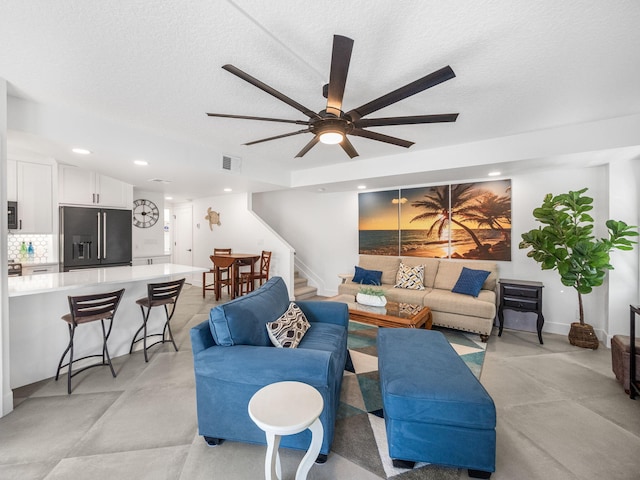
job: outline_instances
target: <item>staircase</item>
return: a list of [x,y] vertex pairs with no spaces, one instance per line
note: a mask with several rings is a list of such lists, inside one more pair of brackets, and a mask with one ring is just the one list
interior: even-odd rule
[[317,296],[317,288],[308,285],[308,280],[304,277],[300,276],[299,272],[295,270],[294,277],[294,296],[295,300],[303,300],[312,298]]

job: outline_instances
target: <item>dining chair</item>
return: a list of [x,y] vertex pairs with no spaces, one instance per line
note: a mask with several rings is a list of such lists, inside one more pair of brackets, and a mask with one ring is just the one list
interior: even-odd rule
[[220,299],[222,287],[226,285],[228,294],[231,295],[231,289],[234,288],[232,271],[235,260],[234,258],[217,257],[211,254],[210,259],[214,266],[214,278],[215,300],[217,301]]
[[244,295],[244,294],[254,290],[255,282],[258,279],[260,286],[269,279],[269,271],[272,252],[270,251],[262,251],[260,259],[260,266],[258,271],[253,273],[249,272],[240,272],[240,295]]
[[[133,337],[129,354],[133,352],[134,345],[139,341],[143,341],[143,347],[145,362],[148,362],[147,350],[155,345],[169,341],[173,344],[175,351],[178,351],[171,329],[170,324],[171,319],[174,313],[177,302],[185,281],[185,277],[181,279],[173,281],[158,283],[149,283],[147,286],[148,295],[135,301],[141,309],[143,320],[142,326],[138,329]],[[161,333],[148,334],[147,328],[149,316],[152,307],[164,306],[166,320]],[[161,339],[147,346],[147,338],[159,336]],[[137,338],[141,332],[143,333],[141,337]],[[165,337],[168,332],[168,341]],[[171,312],[169,312],[169,306],[171,306]]]
[[[219,281],[216,278],[216,269],[214,264],[209,271],[202,272],[202,295],[204,299],[206,290],[216,290],[216,281]],[[221,277],[220,281],[227,286],[227,291],[230,296],[231,272],[231,267],[224,269],[220,269],[220,273]],[[231,254],[232,248],[224,249],[218,248],[214,248],[214,255]],[[206,282],[206,274],[213,274],[213,282],[208,284]]]
[[[66,314],[61,317],[67,324],[70,337],[69,343],[61,357],[55,377],[56,382],[62,368],[67,367],[67,392],[71,395],[71,378],[89,368],[100,366],[109,366],[113,377],[117,377],[111,361],[107,346],[107,342],[112,328],[115,314],[125,289],[112,292],[78,296],[68,296],[70,313]],[[74,338],[76,327],[96,321],[101,321],[103,341],[103,346],[101,354],[94,354],[75,359],[73,358],[74,350]],[[72,373],[73,363],[92,357],[102,357],[100,362],[84,366]],[[63,365],[67,353],[69,353],[69,362]],[[105,329],[105,321],[109,321],[109,327]]]

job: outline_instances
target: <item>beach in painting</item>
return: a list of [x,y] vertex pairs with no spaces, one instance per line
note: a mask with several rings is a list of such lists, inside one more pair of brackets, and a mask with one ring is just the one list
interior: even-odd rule
[[506,230],[504,234],[495,230],[487,229],[477,229],[473,230],[483,246],[479,249],[468,233],[461,229],[452,230],[451,251],[449,251],[449,244],[448,235],[441,239],[436,236],[429,237],[426,230],[359,230],[359,253],[364,254],[396,256],[400,255],[435,258],[447,258],[450,254],[451,258],[484,259],[500,260],[507,261],[511,260],[510,242],[505,242],[505,235],[510,235],[510,230]]

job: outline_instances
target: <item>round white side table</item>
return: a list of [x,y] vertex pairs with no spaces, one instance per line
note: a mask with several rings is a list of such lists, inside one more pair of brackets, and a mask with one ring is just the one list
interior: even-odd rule
[[311,444],[298,467],[295,480],[306,480],[309,471],[319,453],[323,440],[323,428],[319,418],[323,408],[323,400],[321,394],[313,387],[304,383],[291,381],[270,384],[257,391],[250,400],[248,407],[248,412],[251,418],[261,430],[265,431],[267,443],[267,451],[265,461],[265,480],[281,480],[281,465],[278,451],[281,436],[296,434],[308,428],[312,434]]

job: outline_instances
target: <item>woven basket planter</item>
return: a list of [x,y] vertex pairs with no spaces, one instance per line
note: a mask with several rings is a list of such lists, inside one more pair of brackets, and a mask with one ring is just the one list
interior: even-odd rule
[[599,345],[599,341],[592,326],[588,324],[581,325],[578,321],[571,324],[570,332],[568,336],[570,344],[576,346],[583,348],[597,349]]

